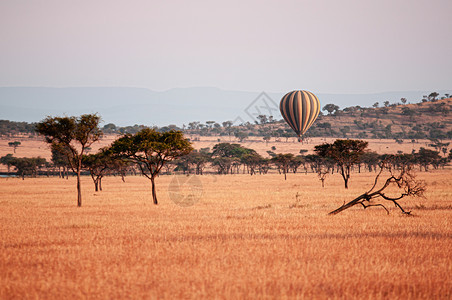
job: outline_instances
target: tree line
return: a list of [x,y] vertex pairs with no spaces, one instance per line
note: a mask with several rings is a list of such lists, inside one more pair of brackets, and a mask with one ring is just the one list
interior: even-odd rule
[[[330,103],[324,105],[318,119],[308,131],[305,137],[360,138],[394,139],[400,143],[407,139],[413,141],[421,139],[452,139],[452,130],[439,122],[420,124],[415,119],[424,116],[448,116],[451,109],[449,103],[438,101],[450,97],[449,93],[441,97],[438,93],[434,92],[424,96],[415,109],[407,106],[407,98],[401,98],[400,102],[392,103],[383,100],[382,105],[377,101],[372,107],[351,106],[341,110],[337,105]],[[260,115],[252,122],[244,122],[240,124],[235,124],[231,121],[218,122],[211,120],[204,122],[194,121],[182,126],[170,125],[159,127],[155,126],[151,128],[162,133],[173,130],[180,131],[196,140],[195,135],[206,136],[214,136],[234,138],[239,142],[243,142],[250,137],[255,136],[263,137],[267,141],[274,140],[280,142],[296,141],[296,136],[287,124],[282,120],[276,120],[274,116]],[[31,137],[36,137],[36,123],[14,122],[0,119],[0,136],[12,136],[20,134],[27,134]],[[137,125],[121,127],[109,122],[101,128],[104,134],[134,134],[145,128],[150,128],[144,125]],[[343,117],[354,117],[353,123],[334,127],[335,120]],[[388,124],[387,120],[394,118],[394,114],[398,114],[404,124]],[[391,108],[396,108],[400,106],[396,113],[394,109],[388,114]],[[396,126],[402,126],[402,130]]]
[[140,174],[151,180],[153,203],[158,204],[155,181],[159,174],[166,173],[181,172],[185,174],[204,174],[206,169],[222,175],[244,173],[252,175],[268,173],[270,169],[274,169],[286,178],[289,173],[306,172],[310,171],[318,174],[323,186],[327,174],[338,172],[344,180],[344,185],[347,189],[352,171],[360,172],[364,169],[373,172],[383,162],[395,169],[417,166],[426,171],[431,167],[435,169],[446,165],[452,158],[452,151],[447,155],[440,156],[440,152],[423,148],[410,154],[382,155],[367,150],[368,143],[361,140],[337,140],[332,143],[326,143],[315,146],[314,154],[304,155],[305,151],[300,151],[300,156],[289,153],[276,153],[268,151],[270,158],[263,157],[254,150],[235,143],[218,143],[211,149],[194,150],[191,144],[181,131],[171,130],[163,133],[149,128],[144,128],[134,134],[125,134],[114,141],[111,146],[100,149],[97,153],[87,154],[87,149],[102,138],[103,132],[99,126],[100,116],[88,114],[78,117],[49,117],[36,125],[36,132],[44,136],[52,151],[52,164],[41,158],[17,158],[10,154],[0,158],[0,162],[9,168],[14,167],[23,180],[26,176],[36,176],[39,170],[57,170],[61,178],[71,170],[77,178],[77,205],[82,206],[81,179],[82,172],[90,173],[96,191],[102,190],[102,178],[107,175],[120,175],[123,179],[127,173]]

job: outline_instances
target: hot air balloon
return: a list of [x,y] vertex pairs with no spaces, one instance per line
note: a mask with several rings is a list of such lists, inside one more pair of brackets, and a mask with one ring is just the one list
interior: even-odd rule
[[301,90],[297,91],[293,91],[288,93],[281,99],[280,108],[281,113],[284,119],[295,132],[299,138],[300,143],[301,141],[301,137],[310,127],[314,122],[319,114],[320,110],[320,103],[317,97],[313,93],[306,91]]

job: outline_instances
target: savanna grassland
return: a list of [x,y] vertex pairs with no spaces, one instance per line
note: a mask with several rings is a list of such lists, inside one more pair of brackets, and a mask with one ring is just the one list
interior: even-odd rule
[[[77,209],[75,178],[66,180],[55,178],[0,178],[0,299],[119,298],[150,298],[243,299],[247,298],[364,299],[450,299],[452,291],[452,173],[450,169],[418,173],[418,177],[426,181],[428,188],[425,199],[417,198],[401,200],[402,207],[412,211],[412,216],[402,215],[398,209],[388,205],[389,215],[381,208],[354,207],[332,217],[326,214],[371,187],[375,173],[352,173],[350,188],[345,191],[340,174],[328,175],[324,189],[315,174],[288,174],[286,182],[280,174],[250,175],[161,176],[156,180],[160,205],[153,206],[149,179],[128,176],[125,183],[118,177],[106,177],[103,182],[104,191],[94,193],[91,178],[83,177],[83,206]],[[193,196],[193,206],[182,206],[174,204],[174,180],[178,180],[181,188],[176,195]]]

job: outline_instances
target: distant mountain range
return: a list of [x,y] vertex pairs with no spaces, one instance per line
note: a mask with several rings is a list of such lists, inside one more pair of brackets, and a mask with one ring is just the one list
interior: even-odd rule
[[[248,121],[253,122],[255,117],[259,114],[273,115],[275,119],[281,119],[278,106],[280,100],[285,93],[273,93],[232,91],[209,87],[177,88],[159,92],[143,88],[115,87],[83,87],[61,88],[35,87],[0,87],[0,119],[15,121],[38,122],[47,116],[76,115],[87,113],[97,113],[102,117],[104,124],[111,123],[121,126],[125,126],[137,124],[162,126],[172,124],[180,126],[195,121],[205,122],[210,120],[220,122],[231,120],[235,123],[239,123]],[[423,96],[435,92],[440,93],[440,97],[447,93],[452,94],[452,89],[443,91],[404,91],[367,94],[316,94],[321,102],[322,107],[329,103],[334,103],[342,108],[357,105],[367,107],[378,101],[381,105],[384,101],[399,102],[402,97],[413,103],[419,102]]]

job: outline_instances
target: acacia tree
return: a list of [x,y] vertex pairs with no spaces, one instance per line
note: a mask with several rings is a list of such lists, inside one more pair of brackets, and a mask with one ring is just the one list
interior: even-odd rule
[[327,111],[329,115],[332,115],[335,111],[339,110],[339,106],[338,106],[334,104],[326,104],[322,109],[323,111]]
[[187,155],[187,162],[189,165],[193,165],[195,169],[195,174],[199,175],[203,175],[203,171],[207,164],[210,160],[210,156],[208,153],[201,151],[196,151],[196,150]]
[[8,172],[9,174],[10,170],[11,166],[12,166],[12,162],[15,158],[14,159],[13,154],[7,154],[7,155],[0,158],[0,164],[3,164],[7,166]]
[[94,154],[83,155],[82,159],[82,163],[84,168],[89,170],[91,176],[95,186],[95,192],[102,191],[102,179],[110,168],[113,166],[113,159],[110,153],[107,149],[101,149],[98,153]]
[[47,143],[51,144],[52,148],[65,155],[71,168],[77,174],[77,206],[80,207],[82,202],[80,176],[82,165],[82,158],[87,148],[102,137],[102,132],[99,127],[100,117],[95,114],[85,114],[78,117],[48,117],[36,125],[36,131],[45,137]]
[[367,149],[368,142],[360,140],[345,140],[337,139],[333,144],[325,143],[321,145],[316,145],[314,151],[320,156],[328,159],[332,159],[338,166],[341,174],[344,180],[345,187],[347,190],[352,165],[360,161],[360,159],[365,152],[366,147]]
[[224,174],[233,173],[234,167],[236,167],[237,171],[241,163],[241,161],[244,155],[256,153],[255,150],[243,147],[239,144],[220,143],[213,146],[212,157],[212,165],[218,167],[218,174]]
[[15,142],[8,142],[8,144],[11,148],[12,146],[14,150],[14,153],[16,153],[16,149],[20,144],[21,146],[21,142],[17,141],[13,141]]
[[244,165],[248,167],[248,170],[251,176],[254,174],[256,174],[256,171],[261,164],[263,160],[263,157],[257,153],[255,152],[250,152],[252,153],[248,153],[244,154],[241,158],[241,161]]
[[18,158],[14,157],[11,162],[11,165],[15,167],[17,169],[17,173],[24,181],[25,175],[36,176],[38,169],[42,168],[46,163],[45,159],[40,157],[26,158]]
[[[59,153],[58,147],[52,146],[51,147],[51,152],[52,156],[51,157],[51,161],[54,167],[58,168],[59,176],[60,178],[64,179],[66,175],[66,179],[68,179],[68,170],[70,167],[70,165],[68,161],[66,156],[60,152]],[[63,171],[61,173],[61,167]]]
[[165,164],[179,157],[189,154],[193,149],[191,143],[185,139],[182,132],[173,130],[166,132],[159,132],[153,129],[145,128],[133,135],[127,134],[114,141],[110,149],[113,153],[121,158],[127,159],[137,164],[144,176],[151,180],[153,201],[156,205],[158,204],[155,186],[155,179]]
[[271,160],[278,168],[281,172],[282,169],[284,175],[284,179],[287,180],[287,173],[289,172],[289,168],[294,158],[294,155],[290,153],[286,154],[279,153],[274,157]]

